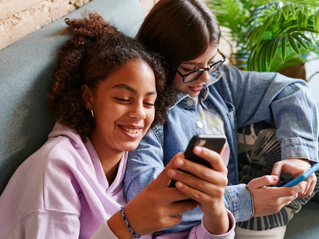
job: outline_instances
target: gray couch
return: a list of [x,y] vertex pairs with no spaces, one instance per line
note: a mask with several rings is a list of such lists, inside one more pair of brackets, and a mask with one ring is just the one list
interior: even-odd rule
[[[64,18],[63,18],[27,36],[6,48],[0,51],[0,129],[0,195],[15,170],[26,158],[40,147],[45,142],[50,131],[54,123],[53,118],[48,109],[48,102],[45,95],[49,88],[53,70],[57,60],[57,54],[62,44],[70,37],[66,34],[61,35],[60,31],[65,28]],[[135,35],[144,17],[142,9],[139,0],[94,0],[83,7],[68,15],[67,17],[72,18],[80,17],[82,12],[86,9],[91,10],[95,10],[107,20],[111,21],[122,31],[131,36]],[[312,200],[295,217],[288,226],[288,231],[285,238],[319,238],[319,205],[316,201]]]

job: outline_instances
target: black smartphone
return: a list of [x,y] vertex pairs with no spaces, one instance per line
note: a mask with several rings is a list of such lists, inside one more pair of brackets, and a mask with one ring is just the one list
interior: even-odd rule
[[[210,168],[211,168],[211,166],[209,162],[204,159],[199,157],[193,153],[193,148],[196,146],[202,146],[221,154],[226,141],[226,136],[224,135],[197,135],[193,136],[191,140],[190,140],[186,150],[184,153],[185,154],[185,158],[191,161],[201,164]],[[169,187],[175,187],[175,184],[176,180],[172,179],[172,180],[169,185]],[[186,171],[182,170],[180,170],[184,172]]]

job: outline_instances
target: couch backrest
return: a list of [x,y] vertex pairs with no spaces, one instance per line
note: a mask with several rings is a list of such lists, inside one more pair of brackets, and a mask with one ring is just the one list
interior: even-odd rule
[[94,0],[81,8],[62,18],[29,35],[0,51],[0,152],[0,195],[15,170],[25,159],[39,148],[46,141],[48,133],[50,132],[54,123],[53,118],[49,110],[48,102],[45,96],[48,91],[52,77],[52,73],[57,61],[57,52],[71,35],[65,34],[61,35],[60,33],[66,26],[64,20],[66,17],[70,18],[79,18],[84,10],[95,10],[105,19],[117,26],[119,30],[134,37],[144,18],[143,12],[139,0]]

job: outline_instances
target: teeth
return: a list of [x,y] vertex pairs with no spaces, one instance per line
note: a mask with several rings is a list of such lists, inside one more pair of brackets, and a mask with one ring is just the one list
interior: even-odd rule
[[132,134],[136,134],[140,131],[137,129],[131,129],[124,127],[122,127],[124,130]]

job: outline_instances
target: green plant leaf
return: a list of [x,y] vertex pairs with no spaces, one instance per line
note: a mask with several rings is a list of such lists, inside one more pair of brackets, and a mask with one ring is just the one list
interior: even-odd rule
[[313,41],[312,41],[307,37],[303,34],[300,33],[299,36],[301,36],[305,41],[306,39],[307,43],[311,44],[312,45],[313,45]]
[[[278,1],[274,2],[274,3],[276,7],[276,9],[281,9],[284,5],[284,3],[280,1]],[[269,8],[272,7],[272,3],[270,3],[269,6]]]
[[271,60],[270,61],[270,65],[273,62],[274,58],[277,53],[279,46],[280,42],[280,38],[276,38],[272,41],[271,42],[271,46],[270,50],[271,54],[270,56]]
[[299,49],[293,37],[289,35],[288,37],[288,41],[290,45],[298,56],[300,53]]
[[286,36],[283,36],[281,40],[282,52],[282,60],[284,61],[286,57]]
[[307,27],[308,23],[308,9],[306,6],[305,9],[303,16],[302,23],[302,27]]
[[318,6],[315,10],[314,17],[314,21],[313,19],[314,24],[314,28],[316,32],[317,30],[319,33],[319,8]]
[[258,58],[258,66],[257,71],[262,72],[268,71],[266,70],[266,66],[265,49],[264,47],[261,47],[260,52],[260,56]]
[[233,40],[237,41],[237,35],[240,33],[241,29],[240,25],[241,27],[245,23],[242,19],[243,13],[242,5],[240,1],[238,0],[212,0],[208,2],[207,3],[208,6],[215,15],[220,25],[228,28],[231,29]]
[[278,10],[277,11],[275,19],[276,24],[281,18],[282,10],[280,9]]
[[256,47],[253,47],[249,55],[249,57],[247,63],[247,70],[251,71],[255,70],[256,58],[255,60],[256,53],[255,51]]
[[287,20],[288,19],[289,11],[289,7],[290,6],[286,5],[282,8],[282,12],[283,14],[285,19]]
[[303,13],[300,9],[297,14],[297,25],[299,31],[302,27],[302,17]]
[[269,71],[269,68],[272,60],[271,55],[272,55],[271,51],[268,50],[271,49],[272,42],[271,40],[267,40],[263,46],[265,52],[264,53],[265,65],[264,63],[265,67],[265,71]]
[[260,17],[263,17],[265,15],[261,13],[259,14],[253,15],[252,17],[248,19],[246,24],[247,26],[251,25],[251,23],[255,20]]
[[[296,53],[304,54],[310,51],[316,50],[315,40],[319,33],[319,0],[283,0],[279,1],[263,0],[208,0],[214,3],[210,6],[219,21],[221,26],[229,27],[232,38],[237,42],[237,46],[241,49],[240,54],[233,57],[243,61],[243,65],[247,63],[247,69],[261,71],[278,69],[285,62],[294,58],[304,58],[304,56],[296,56]],[[319,42],[317,39],[317,45],[319,50]]]
[[298,30],[301,30],[302,28],[306,28],[308,24],[308,19],[307,12],[305,11],[299,10],[297,16],[297,20]]
[[273,14],[270,15],[266,20],[261,28],[258,32],[256,36],[257,40],[256,43],[258,49],[259,45],[263,38],[264,34],[266,30],[269,26],[273,20],[275,16],[274,12]]
[[294,2],[294,4],[298,7],[296,8],[300,8],[299,9],[303,14],[304,12],[304,5],[303,5],[298,2]]
[[290,3],[291,4],[288,4],[293,17],[295,17],[296,13],[294,5]]
[[296,41],[297,39],[297,41],[305,50],[309,51],[309,48],[308,47],[304,42],[299,36],[298,33],[295,33],[291,35]]

